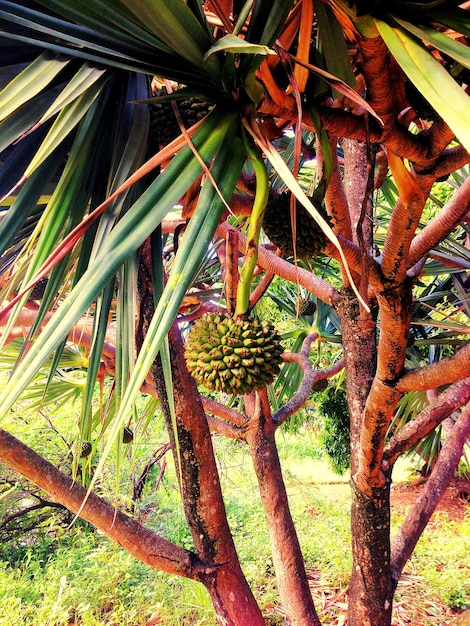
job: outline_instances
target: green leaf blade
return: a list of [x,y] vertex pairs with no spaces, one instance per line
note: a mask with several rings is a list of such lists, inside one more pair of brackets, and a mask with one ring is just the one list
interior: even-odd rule
[[414,24],[399,18],[395,18],[396,22],[409,32],[430,44],[442,52],[446,54],[464,66],[470,69],[470,48],[460,42],[453,39],[431,27],[424,25],[420,25]]
[[[6,414],[16,400],[42,366],[45,361],[69,333],[71,329],[124,262],[133,254],[184,194],[190,185],[201,172],[201,166],[187,146],[175,157],[171,163],[129,210],[107,237],[102,248],[70,294],[63,302],[37,339],[33,344],[7,385],[0,401],[0,413]],[[233,114],[220,114],[213,112],[192,139],[204,160],[209,160],[217,150],[226,133],[227,126],[233,118]]]
[[0,93],[0,121],[4,119],[23,104],[29,102],[32,98],[40,93],[45,87],[51,83],[71,60],[63,58],[64,59],[51,58],[50,53],[44,51],[39,57],[12,80]]
[[204,60],[219,52],[224,52],[255,55],[256,54],[265,56],[271,54],[275,54],[275,52],[265,45],[253,44],[232,34],[228,34],[218,40],[204,55]]

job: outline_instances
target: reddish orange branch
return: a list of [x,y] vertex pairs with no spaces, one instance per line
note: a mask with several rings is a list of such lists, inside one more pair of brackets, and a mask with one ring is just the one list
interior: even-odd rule
[[435,398],[436,399],[431,403],[395,434],[391,438],[384,451],[384,469],[386,470],[394,464],[398,457],[415,445],[430,433],[439,424],[456,410],[466,404],[470,401],[470,378],[464,378],[449,387]]
[[0,430],[0,460],[38,486],[75,514],[80,508],[82,518],[88,521],[124,548],[128,552],[151,567],[173,574],[201,580],[202,575],[209,573],[195,554],[173,544],[152,532],[93,493],[87,496],[85,505],[86,489],[61,472],[53,465],[4,430]]
[[389,152],[388,157],[388,162],[392,172],[399,191],[399,197],[393,211],[383,249],[382,272],[387,280],[399,283],[403,281],[406,273],[409,249],[423,210],[426,199],[412,174],[406,168],[401,158]]
[[[272,253],[262,246],[259,247],[258,265],[268,271],[284,278],[295,284],[300,284],[328,304],[332,304],[338,295],[336,290],[330,285],[312,273],[302,268],[297,267]],[[220,236],[225,237],[227,232],[233,228],[226,221],[218,226],[217,232]],[[245,249],[246,239],[244,235],[240,232],[239,237],[239,247],[242,251]]]
[[452,197],[445,206],[433,220],[426,226],[422,230],[415,238],[411,246],[408,261],[409,267],[413,265],[422,257],[428,254],[430,250],[446,237],[459,223],[470,210],[470,178],[467,178],[462,184],[454,193]]
[[456,382],[465,377],[470,376],[470,344],[467,344],[455,354],[446,358],[439,362],[433,363],[421,368],[409,371],[401,377],[396,386],[396,389],[401,392],[425,390],[436,388],[442,385]]

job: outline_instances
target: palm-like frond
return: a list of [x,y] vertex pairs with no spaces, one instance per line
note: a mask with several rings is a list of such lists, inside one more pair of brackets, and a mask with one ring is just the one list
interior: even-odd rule
[[[49,283],[34,325],[28,329],[31,340],[41,326],[41,333],[15,370],[0,405],[6,411],[55,350],[59,354],[72,327],[87,313],[92,319],[89,341],[89,380],[82,418],[90,413],[93,385],[109,330],[118,332],[116,385],[121,409],[115,430],[119,430],[152,361],[159,350],[208,249],[242,171],[252,171],[246,160],[254,149],[247,128],[281,171],[285,165],[258,130],[257,109],[272,101],[282,109],[292,77],[303,75],[304,90],[298,93],[323,144],[324,175],[316,188],[321,201],[332,170],[333,153],[329,152],[318,106],[323,97],[349,98],[350,105],[374,112],[353,88],[358,67],[355,49],[348,39],[355,28],[381,34],[398,61],[466,147],[470,143],[468,123],[460,114],[469,99],[450,73],[465,77],[470,57],[469,49],[441,26],[468,35],[468,11],[424,8],[421,12],[403,2],[370,15],[362,15],[346,2],[321,3],[306,31],[294,1],[256,2],[250,15],[248,3],[240,5],[240,16],[222,16],[222,25],[211,23],[201,2],[147,0],[140,2],[101,0],[72,0],[23,3],[0,1],[1,40],[0,147],[2,204],[0,226],[0,269],[6,279],[0,285],[2,299],[9,300],[14,292],[34,279],[47,259]],[[134,364],[135,346],[131,337],[136,281],[136,254],[147,237],[160,238],[159,225],[203,174],[205,180],[160,298],[141,354]],[[196,95],[212,104],[213,110],[195,131],[191,141],[160,172],[148,166],[130,189],[125,182],[151,157],[149,131],[150,79],[155,76],[172,81],[173,86],[185,86],[173,99]],[[318,322],[325,340],[339,341],[337,320],[327,316]],[[445,100],[427,78],[429,68],[443,78],[448,90]],[[25,293],[9,316],[5,339],[29,298]],[[452,59],[449,67],[429,55],[423,40]],[[106,205],[97,223],[83,222],[86,215]],[[301,194],[287,169],[278,177]],[[293,142],[293,170],[301,164],[296,138]],[[110,204],[103,204],[122,185],[126,187]],[[77,233],[70,246],[61,244],[70,233]],[[280,133],[274,114],[263,113]],[[297,37],[300,26],[313,37]],[[435,253],[457,255],[456,247]],[[53,318],[44,325],[49,308],[54,308]],[[115,298],[115,275],[119,274],[119,288]],[[287,123],[298,122],[294,109]],[[285,51],[280,44],[273,55],[275,41],[285,42]],[[324,272],[336,273],[326,262]],[[316,317],[326,311],[319,303]]]

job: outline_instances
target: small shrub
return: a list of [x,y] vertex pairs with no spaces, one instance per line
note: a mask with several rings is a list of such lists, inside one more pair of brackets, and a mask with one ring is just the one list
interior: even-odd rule
[[449,606],[454,610],[464,610],[470,607],[468,595],[465,590],[466,589],[461,588],[454,591],[449,595],[448,602]]
[[456,478],[460,480],[466,480],[470,481],[470,463],[468,463],[463,460],[461,460],[458,467],[456,474]]
[[320,441],[327,455],[329,463],[334,472],[341,475],[350,467],[350,431],[349,414],[345,390],[329,387],[319,396],[318,403],[318,410],[322,420],[319,435]]

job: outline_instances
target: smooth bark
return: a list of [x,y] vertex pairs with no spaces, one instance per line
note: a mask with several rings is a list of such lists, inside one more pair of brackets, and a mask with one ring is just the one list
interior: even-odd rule
[[398,457],[409,450],[451,415],[455,411],[470,401],[470,378],[465,378],[460,381],[456,382],[434,398],[430,404],[391,437],[384,450],[384,461],[386,467],[393,466]]

